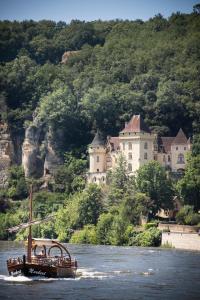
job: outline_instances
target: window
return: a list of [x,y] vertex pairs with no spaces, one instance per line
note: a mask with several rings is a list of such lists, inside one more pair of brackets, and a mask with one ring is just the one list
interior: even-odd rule
[[185,163],[184,156],[181,152],[178,156],[177,164],[184,164]]
[[132,160],[132,153],[129,153],[128,155],[128,159],[131,160]]
[[148,158],[147,153],[144,153],[144,159],[146,160]]
[[123,150],[125,150],[125,143],[123,143]]
[[168,162],[172,161],[171,160],[170,155],[168,155]]
[[105,179],[103,175],[102,180],[103,182]]
[[186,147],[184,147],[184,150],[186,150]]
[[93,181],[96,182],[96,177],[94,177]]
[[99,162],[99,156],[97,156],[97,162]]
[[99,169],[97,169],[97,172],[99,172]]
[[176,150],[178,150],[178,147],[176,147]]
[[163,158],[163,162],[166,162],[166,159],[164,154]]
[[148,149],[148,143],[146,141],[144,144],[144,149]]
[[130,142],[129,141],[128,146],[129,150],[132,150],[132,143]]
[[128,166],[128,171],[131,172],[132,170],[132,164],[129,163]]

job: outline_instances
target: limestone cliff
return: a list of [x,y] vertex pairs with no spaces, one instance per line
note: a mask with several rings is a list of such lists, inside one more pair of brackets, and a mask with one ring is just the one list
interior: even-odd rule
[[26,130],[25,133],[25,139],[22,146],[22,165],[24,169],[25,175],[25,177],[35,177],[40,178],[43,174],[43,161],[41,157],[40,158],[40,153],[39,149],[40,143],[39,144],[40,139],[41,129],[41,125],[37,124],[33,122]]
[[[53,141],[51,131],[49,128],[43,128],[43,124],[42,124],[36,119],[34,119],[32,124],[26,129],[25,133],[25,137],[22,148],[22,165],[24,169],[25,173],[25,177],[29,177],[40,178],[44,176],[46,178],[52,177],[55,173],[58,167],[61,163],[61,160],[57,154],[55,150],[56,146]],[[47,132],[45,135],[45,130]]]

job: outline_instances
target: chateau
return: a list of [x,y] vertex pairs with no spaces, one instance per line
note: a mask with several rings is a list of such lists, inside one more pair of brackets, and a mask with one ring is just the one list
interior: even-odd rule
[[139,168],[141,166],[153,160],[157,161],[163,166],[173,172],[180,172],[184,171],[186,164],[186,155],[188,151],[190,151],[191,146],[190,139],[187,139],[182,129],[181,128],[175,137],[160,137],[152,133],[140,115],[133,115],[132,119],[127,123],[125,124],[125,128],[120,132],[118,137],[107,137],[106,142],[102,137],[98,131],[89,147],[89,153],[90,163],[88,175],[88,182],[92,182],[98,184],[106,182],[106,172],[116,166],[119,155],[122,154],[126,158],[127,164],[127,173],[133,175]]

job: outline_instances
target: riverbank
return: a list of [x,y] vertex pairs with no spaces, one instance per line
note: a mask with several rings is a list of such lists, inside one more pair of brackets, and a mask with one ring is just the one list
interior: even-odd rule
[[198,232],[199,229],[198,226],[189,226],[173,224],[159,224],[158,228],[162,231],[161,246],[165,247],[166,246],[178,249],[191,250],[200,251],[200,235]]

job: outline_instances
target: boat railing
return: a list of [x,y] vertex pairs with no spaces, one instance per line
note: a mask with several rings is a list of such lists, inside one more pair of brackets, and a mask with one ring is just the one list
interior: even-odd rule
[[67,267],[75,266],[75,261],[70,259],[67,257],[61,257],[50,256],[46,257],[32,257],[31,259],[31,263],[37,264],[40,265],[54,266],[58,266]]
[[19,257],[15,258],[10,258],[7,260],[7,264],[9,265],[13,265],[22,264],[23,263],[23,259]]
[[[53,266],[62,267],[76,267],[77,265],[77,264],[76,260],[69,259],[69,257],[54,257],[56,256],[44,257],[32,256],[31,259],[31,263],[39,265]],[[9,258],[7,261],[7,265],[10,266],[21,264],[23,264],[23,259],[19,257],[15,258]]]

